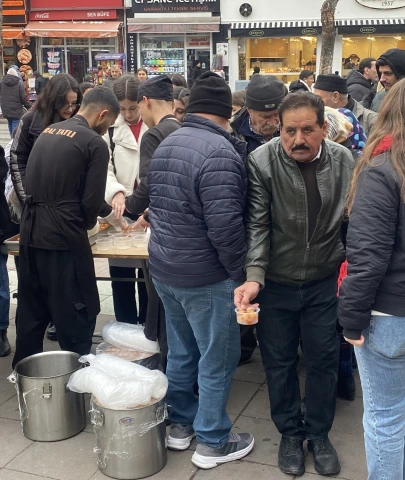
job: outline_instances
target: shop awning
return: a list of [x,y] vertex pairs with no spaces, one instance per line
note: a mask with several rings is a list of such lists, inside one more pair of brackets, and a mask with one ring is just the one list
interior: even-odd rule
[[142,17],[144,18],[134,18],[128,19],[128,33],[172,33],[176,34],[181,33],[196,33],[219,32],[220,28],[220,17],[189,17],[179,18],[175,20],[171,18],[164,19],[160,18]]
[[397,18],[395,19],[346,19],[337,21],[338,32],[342,34],[381,34],[392,34],[405,32],[405,18]]
[[18,39],[23,37],[23,27],[3,27],[2,32],[2,38],[11,40],[14,39]]
[[298,35],[313,36],[321,35],[322,26],[320,20],[304,20],[302,21],[282,21],[260,22],[235,22],[230,24],[231,32],[231,37],[242,37],[279,36],[294,36]]
[[94,21],[90,22],[82,21],[75,22],[73,21],[47,22],[31,21],[25,28],[25,34],[30,36],[43,37],[65,37],[88,38],[105,38],[117,36],[120,23],[119,21]]

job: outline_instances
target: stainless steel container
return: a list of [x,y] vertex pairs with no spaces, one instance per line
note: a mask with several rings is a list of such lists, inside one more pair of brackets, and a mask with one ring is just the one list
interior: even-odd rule
[[54,351],[37,354],[21,360],[15,367],[14,379],[17,389],[21,421],[24,435],[31,440],[47,442],[63,440],[71,437],[82,431],[86,425],[85,399],[83,394],[79,394],[68,390],[66,386],[72,373],[83,366],[78,360],[81,355],[65,351]]
[[91,419],[96,436],[96,449],[98,466],[102,473],[110,477],[121,480],[134,480],[144,478],[155,474],[165,466],[167,461],[165,417],[166,419],[166,405],[164,400],[145,407],[132,410],[113,410],[102,407],[92,398],[91,405]]

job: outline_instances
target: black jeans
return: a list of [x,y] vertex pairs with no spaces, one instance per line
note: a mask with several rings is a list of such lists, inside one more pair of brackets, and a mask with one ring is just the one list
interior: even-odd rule
[[[331,428],[335,413],[339,350],[339,343],[336,329],[337,313],[337,274],[320,281],[300,287],[284,285],[268,281],[257,298],[261,309],[259,321],[257,325],[258,338],[267,379],[271,408],[272,419],[280,433],[285,436],[312,439],[326,436]],[[306,369],[306,409],[305,426],[301,418],[301,399],[297,366],[297,356],[300,337],[302,342]]]
[[[131,324],[144,323],[146,319],[147,306],[148,302],[148,297],[145,283],[137,283],[138,289],[139,304],[137,309],[135,294],[135,282],[127,282],[111,281],[112,286],[113,300],[115,316],[117,321]],[[111,278],[127,278],[131,279],[135,278],[136,268],[109,266]],[[142,269],[138,269],[138,278],[144,278]]]
[[[21,360],[29,356],[43,351],[43,339],[48,324],[53,321],[56,328],[58,341],[61,349],[84,355],[90,353],[96,320],[88,316],[86,306],[83,299],[77,274],[74,267],[70,251],[56,251],[20,246],[18,306],[18,320],[16,324],[17,337],[16,342],[16,350],[13,362],[13,367]],[[29,259],[27,263],[22,257]]]

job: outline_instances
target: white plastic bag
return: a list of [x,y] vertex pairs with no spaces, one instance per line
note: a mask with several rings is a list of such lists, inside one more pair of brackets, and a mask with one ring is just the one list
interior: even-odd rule
[[150,383],[145,382],[135,379],[120,380],[115,378],[100,370],[91,366],[77,370],[72,374],[67,385],[70,390],[79,393],[92,393],[95,397],[101,406],[115,410],[121,410],[132,409],[149,404],[152,397],[151,393],[152,389]]
[[83,356],[78,360],[82,363],[89,363],[91,367],[94,367],[116,379],[123,380],[138,380],[150,386],[152,398],[160,400],[166,395],[168,384],[168,379],[160,370],[150,370],[140,365],[128,361],[112,355],[106,354],[96,355],[88,354],[90,355]]
[[159,346],[157,342],[148,340],[145,336],[143,328],[141,325],[134,325],[113,321],[107,323],[102,330],[102,336],[105,341],[119,348],[128,348],[153,353],[159,353]]

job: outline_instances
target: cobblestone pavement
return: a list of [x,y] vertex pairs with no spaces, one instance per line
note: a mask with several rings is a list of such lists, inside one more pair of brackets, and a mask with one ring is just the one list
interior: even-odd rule
[[[221,466],[210,471],[198,470],[191,462],[192,450],[196,448],[194,442],[189,450],[181,453],[169,452],[167,466],[159,473],[149,478],[153,480],[227,480],[231,478],[248,478],[258,480],[274,480],[293,479],[293,477],[282,474],[277,467],[277,454],[280,437],[270,417],[266,383],[259,353],[257,349],[252,363],[238,368],[234,376],[228,410],[236,432],[249,431],[255,436],[255,447],[251,454],[244,460]],[[109,478],[98,471],[94,454],[95,438],[89,421],[84,432],[66,441],[47,443],[32,442],[22,435],[15,387],[6,380],[11,371],[12,355],[0,360],[0,480],[100,480]],[[362,423],[362,404],[361,391],[356,371],[357,395],[355,402],[338,401],[335,421],[330,437],[339,455],[343,470],[337,478],[349,480],[365,480],[367,476],[365,461]],[[102,313],[98,319],[96,332],[100,332],[103,325],[113,314],[110,282],[99,282],[99,290],[102,308]],[[15,320],[16,300],[12,300],[10,319],[9,337],[14,351],[15,339]],[[300,478],[304,480],[314,480],[318,477],[314,471],[312,455],[308,454],[306,464],[306,474]],[[108,276],[108,262],[98,258],[95,262],[97,276]],[[9,259],[10,288],[14,293],[18,287],[13,260]],[[7,125],[0,119],[0,144],[5,146],[8,138]],[[56,343],[45,340],[45,350],[53,350],[58,348]],[[304,385],[304,368],[300,367],[301,384]]]

